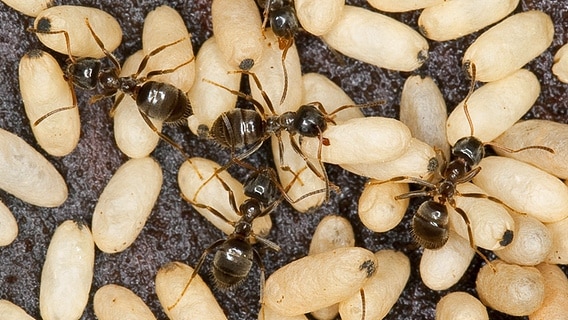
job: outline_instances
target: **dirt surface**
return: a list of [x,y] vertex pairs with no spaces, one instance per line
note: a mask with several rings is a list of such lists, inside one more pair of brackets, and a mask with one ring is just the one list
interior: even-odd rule
[[[82,124],[82,134],[78,147],[68,156],[57,158],[47,155],[36,143],[24,112],[18,85],[18,61],[29,50],[42,47],[35,35],[24,31],[33,24],[33,18],[25,16],[0,3],[0,127],[17,134],[47,157],[66,179],[69,189],[69,199],[59,208],[47,209],[30,205],[0,190],[0,199],[10,208],[17,219],[20,231],[16,241],[0,250],[0,298],[9,300],[22,307],[35,318],[39,318],[39,300],[40,276],[50,238],[57,226],[67,219],[80,219],[90,224],[92,213],[102,190],[118,167],[128,159],[115,146],[111,120],[108,114],[112,101],[101,101],[93,105],[88,104],[88,93],[77,90]],[[109,283],[120,284],[132,290],[144,300],[159,319],[166,319],[156,296],[154,282],[157,270],[168,261],[179,260],[194,266],[205,247],[224,235],[180,198],[176,172],[184,159],[166,143],[161,142],[152,155],[163,166],[164,182],[160,196],[144,229],[130,248],[120,254],[107,254],[96,251],[95,274],[89,304],[81,319],[94,319],[92,297],[98,288]],[[312,214],[299,214],[284,203],[272,215],[274,226],[268,238],[281,246],[281,252],[265,254],[264,259],[268,275],[284,264],[307,254],[310,238],[322,216],[336,214],[349,218],[356,232],[356,244],[374,251],[387,248],[403,251],[411,260],[411,277],[401,297],[386,319],[433,319],[436,302],[449,291],[463,290],[474,294],[474,280],[482,262],[477,256],[461,281],[447,291],[433,292],[422,284],[418,271],[421,249],[413,243],[409,225],[410,211],[400,225],[387,233],[377,234],[365,229],[357,216],[357,201],[366,179],[345,172],[336,166],[327,165],[331,182],[341,187],[341,192],[332,196],[331,201]],[[326,75],[339,85],[358,103],[382,99],[388,101],[384,106],[374,111],[374,115],[397,117],[401,90],[405,80],[411,74],[385,70],[345,57],[343,65],[319,38],[303,33],[296,38],[304,72],[316,72]],[[64,3],[95,7],[105,10],[117,18],[124,31],[123,43],[115,52],[120,61],[141,48],[141,32],[145,15],[161,4],[168,4],[179,11],[192,35],[193,46],[196,53],[203,41],[211,36],[210,0],[180,1],[105,1],[71,1]],[[564,1],[548,0],[524,0],[516,12],[539,8],[552,16],[556,33],[551,47],[527,66],[541,80],[542,92],[535,105],[525,117],[568,122],[567,85],[559,82],[551,72],[553,55],[568,38],[568,6]],[[461,69],[461,59],[465,50],[479,33],[456,40],[440,43],[430,42],[430,58],[418,72],[432,76],[441,89],[450,110],[466,95],[469,83]],[[254,267],[250,275],[241,287],[229,292],[213,291],[229,319],[256,319],[259,307],[259,269]],[[228,153],[220,150],[211,143],[199,140],[184,127],[166,127],[165,132],[192,154],[223,162],[228,160]],[[416,28],[419,12],[390,15]],[[263,147],[251,160],[255,164],[271,162],[269,150]],[[514,319],[491,310],[491,319]],[[235,168],[230,171],[243,180],[247,171]],[[359,0],[346,3],[367,7],[366,1]],[[207,264],[200,275],[209,275]],[[420,201],[416,200],[409,210],[414,209]],[[62,63],[66,57],[56,53]],[[209,277],[205,276],[206,282],[213,284]]]

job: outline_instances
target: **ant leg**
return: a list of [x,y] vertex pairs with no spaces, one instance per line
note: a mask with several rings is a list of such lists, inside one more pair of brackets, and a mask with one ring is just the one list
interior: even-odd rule
[[511,207],[505,203],[501,200],[495,197],[482,193],[459,193],[458,191],[457,195],[467,197],[476,198],[487,199],[494,202],[504,206],[505,207],[510,211],[517,213],[521,215],[526,215],[526,213],[520,212]]
[[88,17],[87,19],[86,17],[85,22],[91,34],[96,42],[107,58],[109,58],[114,66],[117,70],[117,73],[120,73],[121,69],[121,67],[119,63],[117,58],[110,52],[106,49],[103,42],[102,41],[96,34],[92,28],[89,22]]
[[55,109],[45,114],[36,120],[33,124],[34,127],[37,126],[44,120],[50,116],[54,114],[62,111],[74,109],[78,107],[78,105],[75,91],[71,80],[68,79],[67,81],[72,97],[72,105]]
[[545,146],[536,145],[534,146],[529,146],[518,149],[512,149],[490,142],[486,143],[484,143],[484,145],[488,145],[494,148],[496,148],[500,149],[505,152],[510,153],[516,153],[531,149],[536,149],[541,150],[554,154],[555,152],[553,149]]
[[288,88],[288,77],[287,68],[285,62],[286,57],[288,50],[292,45],[293,43],[293,39],[283,50],[281,58],[281,63],[283,71],[284,77],[284,86],[282,94],[280,101],[280,105],[282,105],[286,97]]
[[234,227],[235,223],[235,222],[229,220],[222,214],[219,211],[212,207],[201,203],[199,203],[193,200],[188,198],[182,193],[181,196],[182,198],[193,206],[203,209],[207,210],[215,216],[224,221],[228,224]]
[[454,201],[449,201],[449,203],[454,209],[462,218],[466,224],[470,246],[495,272],[495,269],[491,262],[488,259],[477,247],[474,242],[473,238],[473,234],[470,221],[467,215],[464,210],[458,207],[457,206]]
[[[122,101],[125,95],[123,92],[120,92],[117,96],[115,101],[113,104],[113,105],[109,111],[109,115],[112,119],[113,118],[115,113],[118,106]],[[106,97],[102,95],[98,95],[100,96],[93,96],[90,100],[89,102],[91,103],[95,102],[99,99]]]
[[184,66],[189,64],[190,63],[194,60],[194,57],[191,58],[191,59],[175,67],[170,69],[158,70],[152,71],[147,74],[143,79],[144,81],[149,79],[155,76],[160,75],[171,73],[172,73]]
[[366,306],[365,293],[363,288],[360,289],[361,303],[362,303],[361,310],[362,310],[361,313],[362,315],[361,320],[365,320],[366,314]]
[[[246,94],[236,90],[231,89],[225,86],[212,81],[204,78],[201,80],[221,88],[227,91],[252,103],[257,109],[261,114],[264,118],[264,114],[265,115],[263,106],[255,99],[249,94]],[[236,71],[234,72],[236,73],[240,73],[242,72]]]
[[76,63],[76,59],[72,56],[71,51],[70,38],[68,33],[66,30],[50,31],[44,31],[29,27],[27,30],[29,32],[44,34],[58,34],[62,33],[64,36],[66,43],[67,50],[69,59],[73,65]]
[[180,294],[177,300],[171,305],[167,307],[168,311],[171,310],[176,307],[183,297],[188,289],[191,283],[197,274],[201,267],[207,255],[213,250],[225,242],[225,239],[220,239],[215,242],[207,248],[205,249],[191,275],[189,280]]
[[153,56],[157,54],[168,47],[172,46],[185,40],[187,38],[182,38],[178,40],[161,46],[151,51],[151,52],[144,56],[144,57],[140,63],[138,69],[134,75],[132,77],[137,78],[139,74],[143,71],[147,64],[149,59]]
[[[239,70],[235,72],[238,72],[244,74],[246,74],[251,77],[252,77],[264,100],[266,104],[272,115],[275,115],[276,113],[274,109],[273,105],[265,90],[263,88],[259,78],[258,77],[255,73],[248,71],[243,70]],[[264,108],[262,108],[258,111],[265,115],[265,113]]]
[[237,213],[240,217],[243,213],[239,210],[239,206],[237,205],[235,197],[234,192],[228,185],[220,176],[216,175],[217,180],[219,181],[228,194],[229,202],[231,206],[235,213]]

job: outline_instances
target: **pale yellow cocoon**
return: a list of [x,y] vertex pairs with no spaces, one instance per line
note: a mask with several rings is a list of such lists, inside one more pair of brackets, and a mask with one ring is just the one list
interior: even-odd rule
[[532,267],[524,267],[512,264],[508,264],[499,260],[495,260],[491,262],[495,270],[488,265],[484,265],[480,270],[477,276],[476,283],[476,289],[480,299],[483,304],[500,312],[515,316],[526,316],[538,309],[543,303],[545,287],[544,282],[544,278],[536,268]]
[[68,193],[67,186],[63,178],[60,174],[50,162],[22,139],[6,130],[0,129],[0,164],[0,188],[22,200],[33,205],[45,207],[58,207],[67,199]]
[[45,151],[54,156],[60,157],[68,154],[74,150],[79,140],[81,129],[78,107],[54,113],[43,120],[36,126],[34,122],[48,113],[57,109],[74,106],[72,86],[69,82],[65,80],[63,72],[57,61],[47,52],[40,50],[33,50],[26,53],[19,62],[19,83],[24,107],[34,135],[38,143]]
[[[227,319],[218,303],[207,285],[198,274],[193,279],[190,285],[180,300],[180,294],[182,293],[194,270],[193,268],[178,261],[168,263],[160,268],[155,278],[156,288],[156,293],[164,311],[170,320],[225,320]],[[172,308],[171,308],[179,299],[178,303]]]
[[568,216],[568,187],[559,179],[531,165],[509,158],[493,156],[484,158],[479,165],[482,169],[472,181],[490,195],[496,197],[520,213],[526,213],[545,223],[560,221]]
[[444,2],[446,0],[368,0],[367,2],[376,9],[387,12],[404,12],[421,9],[436,5]]
[[165,70],[175,68],[186,62],[191,61],[190,63],[181,67],[174,72],[152,77],[151,81],[165,82],[173,85],[185,93],[190,89],[194,82],[195,76],[195,65],[193,49],[189,33],[184,21],[178,11],[166,5],[163,5],[148,13],[145,19],[142,37],[142,42],[144,54],[148,54],[152,51],[160,47],[174,42],[183,39],[183,41],[174,45],[169,46],[150,58],[146,67],[146,71]]
[[58,52],[78,57],[86,57],[101,58],[105,55],[96,42],[87,26],[85,19],[88,19],[90,25],[94,32],[104,45],[105,48],[110,52],[114,51],[120,44],[122,39],[122,30],[116,19],[106,12],[96,8],[79,6],[63,5],[58,6],[54,6],[40,12],[37,16],[34,22],[34,28],[37,29],[45,23],[49,23],[49,29],[40,31],[67,31],[70,41],[71,52],[68,52],[65,37],[63,33],[51,34],[45,34],[37,33],[39,40],[47,47]]
[[554,63],[552,67],[552,71],[555,76],[561,81],[568,84],[568,45],[563,45],[556,53],[554,57]]
[[334,24],[330,31],[322,36],[323,40],[331,47],[345,55],[382,68],[401,71],[411,71],[416,69],[424,63],[428,56],[428,43],[420,34],[410,27],[390,17],[359,7],[345,5],[341,17],[338,22]]
[[1,319],[10,320],[34,320],[34,318],[28,315],[23,309],[18,306],[7,300],[0,300],[0,311]]
[[115,284],[108,284],[98,289],[95,294],[93,301],[94,312],[98,320],[155,320],[155,317],[149,308],[142,299],[129,289]]
[[[500,80],[486,84],[473,92],[467,103],[468,111],[472,121],[475,137],[484,142],[492,141],[508,129],[522,117],[533,105],[540,93],[540,85],[536,76],[528,70],[521,69]],[[471,136],[471,129],[464,110],[463,100],[452,112],[447,120],[447,141],[452,145],[461,138]]]
[[341,16],[342,11],[345,4],[345,0],[330,0],[326,1],[310,0],[295,0],[294,3],[297,17],[303,29],[312,34],[318,36],[320,36],[328,32],[339,19]]
[[17,236],[18,232],[18,227],[17,222],[15,218],[10,210],[4,203],[0,201],[0,247],[8,245],[12,243]]
[[39,305],[41,315],[44,320],[71,319],[79,319],[83,313],[88,301],[91,284],[93,278],[94,258],[95,254],[93,238],[89,229],[86,225],[68,220],[57,227],[49,245],[42,270],[40,286]]
[[471,247],[468,239],[464,238],[451,229],[447,243],[439,249],[433,250],[425,248],[420,261],[420,275],[423,282],[427,287],[433,290],[446,290],[458,282],[468,268],[475,253]]
[[550,233],[553,241],[552,246],[546,260],[547,263],[554,264],[568,264],[568,234],[566,231],[568,227],[568,218],[566,218],[557,222],[546,224],[546,226]]
[[258,316],[258,320],[308,320],[308,318],[304,315],[303,314],[294,316],[288,316],[282,315],[271,309],[264,306],[261,306],[260,312],[259,312]]
[[266,306],[283,315],[289,316],[300,315],[317,310],[347,299],[357,293],[373,275],[377,269],[377,259],[372,252],[362,248],[353,247],[349,248],[341,248],[299,259],[288,264],[276,271],[267,279],[264,294],[264,302]]
[[[551,18],[544,12],[533,10],[516,14],[504,20],[479,36],[464,53],[463,61],[464,65],[475,64],[476,70],[475,79],[484,82],[499,80],[519,69],[546,50],[552,42],[554,31],[554,26]],[[472,67],[467,69],[472,77]]]
[[468,293],[464,292],[451,292],[441,298],[436,307],[436,320],[489,320],[489,318],[486,307],[476,298]]
[[387,182],[378,184],[372,179],[365,187],[360,197],[358,204],[358,214],[361,221],[366,227],[375,232],[385,232],[390,230],[398,225],[402,219],[408,207],[409,202],[409,198],[396,200],[395,197],[409,192],[409,187],[407,183],[403,183]]
[[133,243],[145,224],[159,195],[163,181],[161,166],[151,157],[131,159],[120,166],[106,186],[99,198],[94,210],[92,221],[93,237],[98,248],[102,251],[108,253],[114,253],[123,251]]
[[504,18],[517,7],[519,0],[454,0],[443,2],[435,6],[431,6],[423,10],[418,21],[418,25],[422,34],[427,38],[438,41],[445,41],[455,39],[470,34],[496,22]]
[[[410,262],[407,256],[403,253],[392,250],[381,250],[375,253],[378,263],[377,272],[363,287],[365,298],[365,319],[382,319],[386,316],[401,294],[408,280],[410,273]],[[341,319],[346,320],[351,320],[362,319],[362,303],[360,291],[340,303],[340,310]]]
[[36,17],[40,12],[53,5],[53,0],[29,0],[25,1],[17,0],[2,0],[3,3],[16,10],[24,14],[32,17]]
[[568,314],[568,280],[564,271],[557,266],[543,263],[536,266],[544,278],[544,301],[540,308],[539,308],[529,315],[529,320],[565,319]]

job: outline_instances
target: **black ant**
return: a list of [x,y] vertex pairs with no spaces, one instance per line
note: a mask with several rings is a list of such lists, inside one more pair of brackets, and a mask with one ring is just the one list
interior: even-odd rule
[[[159,131],[152,122],[151,119],[162,121],[167,124],[180,124],[193,112],[185,92],[171,84],[148,80],[155,76],[174,72],[178,69],[192,62],[193,58],[171,69],[150,71],[144,76],[139,77],[147,64],[149,59],[166,48],[185,40],[181,39],[159,47],[144,56],[135,73],[129,76],[120,76],[121,67],[115,56],[105,48],[103,43],[93,30],[87,18],[85,22],[94,39],[107,58],[111,61],[113,67],[103,68],[101,60],[92,58],[81,58],[77,59],[71,55],[70,38],[66,30],[56,31],[43,31],[30,28],[30,32],[54,34],[62,33],[65,38],[69,56],[67,64],[64,70],[64,75],[69,83],[86,90],[95,90],[99,85],[104,93],[91,97],[90,102],[93,103],[103,98],[107,98],[119,94],[110,111],[112,117],[116,108],[126,94],[130,95],[136,102],[142,117],[148,126],[161,138],[185,154],[181,147],[170,138]],[[53,110],[34,121],[34,127],[52,114],[77,107],[75,94],[73,94],[74,105]]]

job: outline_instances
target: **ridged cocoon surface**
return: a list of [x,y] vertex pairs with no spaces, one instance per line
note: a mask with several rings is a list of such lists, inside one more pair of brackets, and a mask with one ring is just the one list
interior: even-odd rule
[[445,156],[449,159],[450,151],[450,146],[447,140],[446,127],[447,113],[448,113],[445,101],[440,90],[431,77],[415,75],[407,78],[402,91],[400,101],[400,121],[407,125],[411,132],[412,136],[432,146],[441,150]]
[[47,251],[45,262],[42,269],[39,302],[41,317],[46,320],[71,319],[79,319],[83,313],[88,301],[93,275],[95,251],[93,239],[89,228],[85,225],[68,219],[57,228],[52,238]]
[[468,268],[475,253],[471,247],[468,239],[464,238],[453,231],[450,231],[448,242],[440,248],[435,250],[428,249],[424,249],[420,262],[420,275],[423,283],[429,288],[433,290],[445,290],[457,283],[462,277]]
[[286,265],[276,271],[267,279],[264,294],[264,302],[266,306],[283,315],[291,316],[303,314],[317,310],[347,299],[358,292],[377,270],[377,259],[372,252],[362,248],[354,247],[350,248],[340,248],[335,250],[301,258]]
[[4,203],[0,201],[0,246],[5,246],[11,244],[18,235],[18,227],[17,222],[15,218],[8,207]]
[[124,250],[133,243],[145,224],[159,195],[163,181],[162,170],[159,164],[151,157],[131,159],[124,163],[115,173],[104,189],[95,207],[92,220],[93,236],[98,248],[102,251],[108,253],[116,253]]
[[25,110],[35,137],[39,145],[48,153],[58,157],[67,155],[74,150],[78,143],[81,129],[78,107],[53,114],[46,118],[36,126],[34,122],[43,116],[56,109],[73,106],[73,89],[65,79],[63,72],[57,61],[47,52],[40,50],[32,50],[25,54],[20,61],[19,68],[19,78],[20,90]]
[[297,17],[303,29],[312,34],[318,36],[320,36],[328,32],[339,19],[341,16],[342,11],[345,4],[345,0],[331,0],[327,1],[309,0],[295,0],[294,3]]
[[566,274],[559,266],[543,263],[536,266],[544,278],[544,302],[538,309],[529,315],[529,320],[565,319],[568,314],[568,280]]
[[361,221],[366,227],[375,232],[385,232],[390,230],[400,223],[408,207],[409,202],[409,198],[396,200],[396,196],[409,192],[409,186],[405,183],[401,183],[387,182],[379,184],[374,183],[372,179],[365,187],[360,197],[358,204],[358,214]]
[[477,276],[476,283],[476,290],[483,304],[500,312],[515,316],[526,316],[533,312],[542,305],[544,297],[544,278],[536,268],[532,267],[524,267],[512,264],[508,264],[495,259],[492,263],[494,270],[488,265],[484,265],[480,270]]
[[173,69],[186,62],[191,61],[190,63],[181,67],[174,72],[152,77],[150,80],[169,83],[173,85],[184,92],[188,91],[194,83],[195,75],[195,63],[193,49],[191,41],[191,37],[181,16],[176,10],[166,5],[162,5],[147,14],[144,22],[144,26],[142,36],[142,42],[144,54],[148,54],[152,51],[160,47],[174,42],[183,39],[183,41],[174,45],[169,46],[150,58],[146,67],[148,71]]
[[470,34],[494,23],[504,18],[517,7],[519,0],[454,0],[441,3],[437,5],[429,7],[423,10],[419,18],[418,23],[420,30],[424,36],[430,39],[438,41],[445,41],[455,39]]
[[555,222],[568,217],[568,187],[559,179],[531,165],[509,158],[493,156],[484,158],[479,165],[483,168],[472,181],[490,195],[496,197],[520,213],[526,213],[545,223]]
[[[196,194],[198,190],[208,178],[213,175],[214,171],[220,167],[220,165],[208,159],[193,157],[190,161],[185,161],[181,166],[178,173],[178,184],[183,195],[187,198],[201,204],[207,205],[213,208],[223,215],[227,220],[235,222],[240,219],[240,215],[233,210],[229,201],[229,195],[217,177],[212,179]],[[225,170],[217,174],[229,187],[233,192],[237,206],[241,204],[246,198],[244,194],[243,185]],[[226,234],[231,234],[235,228],[225,221],[219,218],[206,209],[200,208],[194,206],[194,209]],[[253,230],[257,236],[266,236],[269,232],[272,226],[270,215],[259,217],[253,221]]]
[[552,71],[555,76],[561,81],[568,84],[568,45],[563,45],[556,53],[554,57],[554,63],[552,67]]
[[235,70],[244,65],[243,61],[249,61],[256,64],[261,57],[263,48],[262,21],[258,9],[254,0],[213,0],[211,7],[211,16],[213,31],[220,49],[229,65]]
[[383,181],[396,177],[403,176],[407,176],[422,179],[426,179],[433,173],[432,166],[436,158],[436,152],[431,146],[415,138],[411,138],[409,145],[405,152],[399,157],[393,160],[373,163],[365,163],[343,164],[339,165],[346,170],[364,176]]
[[99,320],[155,320],[155,317],[142,299],[129,289],[115,284],[108,284],[98,289],[94,296],[93,302],[95,314]]
[[188,118],[189,127],[193,133],[198,135],[198,125],[205,125],[210,128],[215,120],[224,112],[232,110],[235,106],[238,96],[203,80],[211,81],[237,91],[240,89],[241,73],[228,73],[233,70],[225,60],[216,42],[216,38],[213,36],[206,40],[200,48],[197,54],[195,62],[195,82],[188,92],[188,97],[191,102],[193,111],[193,115]]
[[[368,163],[373,163],[393,160],[403,155],[409,146],[411,139],[410,130],[401,122],[395,119],[382,117],[366,117],[360,118],[352,119],[337,125],[330,125],[323,134],[323,138],[329,140],[329,145],[323,145],[321,152],[321,160],[325,162],[337,164]],[[302,150],[309,156],[313,158],[317,158],[319,139],[315,138],[304,138],[302,144]]]
[[498,155],[513,158],[528,163],[562,179],[568,179],[568,166],[566,166],[566,160],[568,157],[568,125],[548,120],[534,119],[519,121],[494,140],[497,145],[504,146],[511,149],[516,150],[529,146],[544,146],[552,149],[554,153],[539,149],[530,149],[519,152],[511,153],[498,148],[493,148]]
[[489,318],[486,307],[476,298],[468,293],[464,292],[451,292],[441,298],[436,307],[436,320],[489,320]]
[[[164,311],[170,320],[225,320],[227,319],[218,303],[207,285],[197,273],[184,295],[180,300],[180,295],[185,287],[194,270],[193,268],[180,262],[171,262],[161,267],[158,272],[155,279],[156,287],[156,293]],[[179,299],[178,303],[172,309],[171,307]]]
[[[381,250],[375,253],[378,262],[376,274],[363,286],[365,297],[365,319],[381,319],[385,317],[398,299],[408,281],[410,274],[410,262],[407,256],[403,253],[392,250]],[[358,292],[349,298],[340,303],[340,311],[341,319],[346,320],[351,320],[362,319],[362,307],[361,294]]]
[[512,216],[515,222],[515,228],[513,240],[511,243],[502,249],[493,251],[503,261],[516,264],[533,266],[545,261],[552,247],[552,236],[544,224],[533,217],[526,215],[513,214]]
[[342,16],[329,32],[322,36],[323,40],[332,48],[348,56],[382,68],[401,71],[411,71],[416,69],[424,63],[428,56],[428,43],[420,34],[408,26],[387,16],[362,8],[345,5]]
[[[489,199],[455,195],[454,197],[457,207],[463,209],[469,218],[475,245],[490,250],[494,250],[503,248],[502,242],[508,233],[513,232],[515,228],[515,224],[513,219],[505,207],[498,203]],[[448,204],[451,224],[458,234],[467,239],[469,239],[465,220]],[[471,183],[465,183],[457,185],[457,191],[462,194],[469,193],[477,193],[486,194],[490,193]]]
[[288,316],[282,315],[271,309],[264,306],[261,306],[261,308],[258,315],[258,320],[308,320],[308,318],[304,315],[303,314],[294,316]]
[[548,255],[545,262],[552,264],[568,264],[568,233],[565,231],[568,230],[568,218],[556,222],[547,224],[546,226],[549,231],[553,241],[552,246]]
[[28,315],[23,309],[18,306],[7,300],[0,300],[0,311],[1,319],[10,320],[34,320],[34,318]]
[[96,8],[66,5],[60,5],[51,7],[39,13],[34,22],[34,28],[40,31],[60,31],[65,30],[69,34],[71,53],[68,52],[65,38],[63,33],[53,34],[45,34],[37,33],[39,40],[46,46],[51,49],[61,53],[79,57],[86,57],[101,58],[105,55],[94,39],[86,24],[85,19],[88,19],[92,28],[95,33],[103,43],[106,49],[110,52],[114,51],[120,44],[122,39],[122,30],[116,19],[106,12]]
[[2,0],[2,2],[16,10],[28,16],[35,17],[41,12],[47,8],[53,5],[53,0],[29,0],[25,1],[17,0]]
[[[544,12],[532,10],[516,14],[504,20],[479,36],[464,53],[463,61],[464,65],[475,64],[476,70],[475,79],[484,82],[496,81],[509,75],[523,66],[546,50],[552,42],[554,31],[554,26],[550,17]],[[471,77],[472,68],[468,68]]]
[[67,199],[68,193],[67,186],[63,178],[50,162],[22,139],[6,130],[0,129],[0,164],[0,189],[5,191],[30,204],[45,207],[55,207],[59,206]]
[[[507,77],[487,84],[474,91],[467,102],[468,110],[473,124],[474,136],[484,142],[492,141],[508,129],[516,122],[533,106],[541,91],[539,81],[535,75],[528,70],[520,69]],[[464,110],[463,100],[452,112],[447,120],[447,137],[450,144],[454,145],[457,140],[471,135],[471,129]]]
[[[114,135],[116,143],[119,149],[130,158],[140,158],[147,157],[156,147],[160,139],[158,135],[151,129],[141,116],[140,111],[134,99],[126,94],[115,110],[113,117],[114,123]],[[139,50],[125,60],[121,72],[120,76],[128,76],[136,72],[140,63],[144,56],[143,50]],[[160,132],[162,127],[162,122],[158,120],[150,119],[155,126]]]
[[368,0],[367,2],[376,9],[387,12],[404,12],[416,10],[425,8],[443,3],[446,0]]

